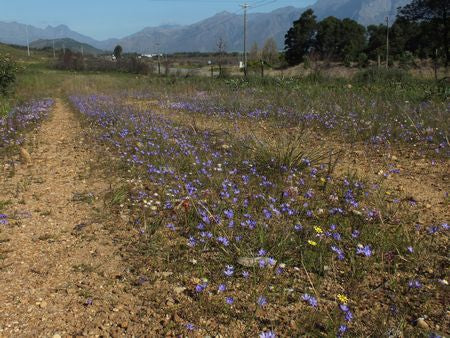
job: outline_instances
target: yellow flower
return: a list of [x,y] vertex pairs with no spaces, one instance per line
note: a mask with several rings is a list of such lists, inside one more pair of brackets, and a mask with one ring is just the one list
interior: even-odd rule
[[308,240],[308,244],[313,245],[311,246],[315,246],[318,244],[314,241],[310,240]]
[[321,177],[320,180],[323,184],[324,183],[326,182],[325,178]]
[[338,294],[337,297],[339,301],[343,304],[347,304],[348,302],[348,297],[344,295],[340,294]]
[[321,228],[317,226],[315,226],[314,229],[318,234],[322,234],[323,232],[322,228]]

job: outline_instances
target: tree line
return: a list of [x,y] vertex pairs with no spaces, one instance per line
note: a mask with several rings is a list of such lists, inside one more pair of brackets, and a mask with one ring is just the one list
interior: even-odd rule
[[446,0],[413,0],[410,4],[399,8],[395,22],[389,28],[386,24],[364,26],[351,19],[341,19],[331,16],[319,21],[311,9],[305,11],[289,30],[285,36],[285,60],[291,66],[299,64],[314,55],[321,60],[367,63],[369,59],[373,60],[386,59],[387,37],[389,33],[389,56],[400,61],[406,61],[415,57],[424,58],[433,58],[436,62],[440,59],[447,68],[449,57],[448,40],[449,42],[448,20],[450,1]]

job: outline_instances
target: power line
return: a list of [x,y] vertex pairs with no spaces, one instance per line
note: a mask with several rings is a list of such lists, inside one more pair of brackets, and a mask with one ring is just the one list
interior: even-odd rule
[[27,48],[27,52],[29,58],[30,56],[30,51],[29,38],[28,25],[26,25],[26,32]]

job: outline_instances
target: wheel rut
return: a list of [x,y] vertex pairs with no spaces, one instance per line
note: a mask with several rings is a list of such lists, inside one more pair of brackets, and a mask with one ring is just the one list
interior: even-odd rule
[[140,326],[135,314],[140,311],[139,301],[129,290],[130,284],[127,280],[127,266],[122,259],[117,245],[102,214],[103,201],[102,197],[108,188],[107,180],[103,180],[100,173],[91,169],[97,164],[95,156],[84,143],[81,123],[63,100],[57,98],[51,117],[35,132],[30,137],[33,141],[26,145],[31,155],[32,165],[18,165],[13,176],[0,181],[1,200],[9,200],[10,205],[7,211],[11,221],[0,229],[0,336],[41,336],[108,335],[116,336],[127,335],[133,331],[132,326]]

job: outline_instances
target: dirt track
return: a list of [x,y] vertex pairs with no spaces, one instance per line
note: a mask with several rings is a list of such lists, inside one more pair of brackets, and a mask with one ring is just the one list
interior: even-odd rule
[[129,319],[135,314],[136,299],[130,293],[123,290],[127,288],[125,265],[121,260],[117,245],[113,245],[113,239],[101,214],[102,196],[108,187],[102,177],[90,176],[90,167],[95,164],[95,158],[83,144],[81,127],[76,117],[61,100],[57,100],[51,117],[34,136],[34,146],[28,145],[32,159],[32,166],[18,165],[14,177],[0,180],[1,199],[12,201],[8,213],[11,219],[8,225],[3,225],[0,234],[0,336],[53,336],[109,334],[115,336],[125,334],[130,327]]

